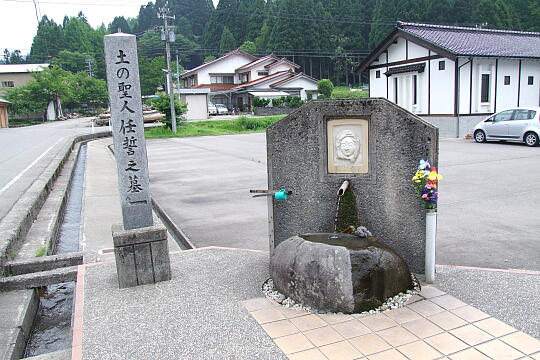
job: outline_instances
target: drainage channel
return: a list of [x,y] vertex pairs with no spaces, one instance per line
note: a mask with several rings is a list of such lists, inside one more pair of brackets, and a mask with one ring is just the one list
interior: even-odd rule
[[[51,285],[40,289],[40,302],[25,351],[25,357],[35,356],[51,352],[70,348],[72,339],[71,325],[75,282],[68,282]],[[73,173],[63,217],[53,254],[62,254],[79,251],[80,241],[80,227],[83,191],[86,163],[87,144],[81,144]]]

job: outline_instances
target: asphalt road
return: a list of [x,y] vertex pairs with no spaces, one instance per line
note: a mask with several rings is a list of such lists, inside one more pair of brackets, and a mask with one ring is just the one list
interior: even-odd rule
[[2,219],[29,186],[34,182],[63,147],[75,136],[92,132],[90,118],[81,118],[26,127],[0,129],[0,219]]
[[[438,221],[437,264],[507,269],[540,270],[540,205],[540,147],[530,148],[520,144],[495,143],[479,144],[467,140],[449,139],[440,141],[439,171],[446,177],[440,184],[440,200]],[[250,197],[249,189],[264,189],[267,183],[265,133],[254,134],[168,139],[154,139],[147,141],[152,194],[197,247],[213,245],[268,250],[266,199]]]

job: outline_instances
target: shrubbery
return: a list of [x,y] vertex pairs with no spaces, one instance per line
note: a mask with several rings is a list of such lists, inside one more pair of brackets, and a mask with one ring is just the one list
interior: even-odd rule
[[[159,96],[157,98],[153,98],[148,101],[148,104],[155,107],[158,111],[166,115],[166,119],[163,121],[170,130],[172,127],[171,116],[169,95],[164,92],[160,92],[155,95]],[[175,96],[175,110],[177,118],[176,120],[177,126],[179,121],[178,117],[181,117],[181,115],[187,111],[187,104],[181,104]],[[181,122],[184,118],[180,118]]]
[[266,107],[270,102],[270,100],[268,99],[256,97],[254,97],[253,100],[253,106],[256,107]]
[[320,95],[320,98],[330,98],[334,87],[333,83],[328,79],[323,79],[318,82],[318,91]]

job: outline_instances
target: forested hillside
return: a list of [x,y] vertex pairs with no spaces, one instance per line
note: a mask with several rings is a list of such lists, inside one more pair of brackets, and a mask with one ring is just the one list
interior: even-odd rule
[[[358,77],[351,76],[351,69],[392,30],[397,20],[405,21],[532,31],[540,31],[540,1],[534,0],[294,0],[220,0],[215,9],[211,0],[169,0],[169,14],[175,16],[176,40],[172,47],[173,62],[178,54],[180,64],[187,69],[200,65],[206,59],[211,59],[238,47],[259,56],[273,52],[280,56],[284,56],[301,65],[303,71],[317,78],[329,78],[336,83],[358,83]],[[107,33],[121,31],[138,35],[143,92],[152,93],[158,85],[163,85],[164,47],[158,28],[163,22],[158,17],[158,11],[164,4],[164,0],[159,0],[141,7],[138,17],[125,19],[120,13],[111,24],[94,29],[89,25],[82,13],[77,17],[65,18],[61,25],[43,16],[27,60],[31,62],[53,62],[70,71],[86,70],[91,61],[95,77],[104,77],[102,37]],[[7,53],[4,57],[5,61],[20,61],[20,56]]]

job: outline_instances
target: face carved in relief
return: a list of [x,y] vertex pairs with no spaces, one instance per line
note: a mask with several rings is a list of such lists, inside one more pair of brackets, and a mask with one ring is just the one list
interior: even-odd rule
[[359,154],[360,146],[360,141],[359,137],[354,134],[351,130],[345,130],[336,134],[334,143],[335,145],[335,153],[338,159],[347,160],[353,163],[357,160]]

